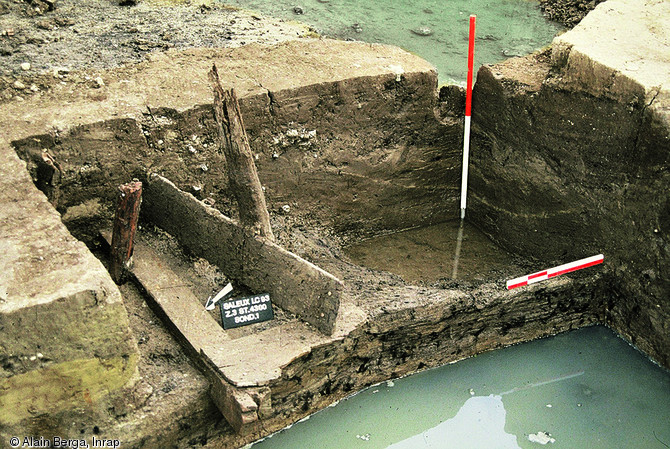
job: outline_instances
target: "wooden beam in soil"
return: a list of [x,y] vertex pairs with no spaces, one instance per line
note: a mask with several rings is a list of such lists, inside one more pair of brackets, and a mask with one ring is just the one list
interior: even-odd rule
[[133,242],[136,231],[141,201],[142,189],[142,183],[138,181],[134,181],[127,184],[121,185],[118,190],[118,198],[116,211],[113,226],[111,248],[111,262],[110,273],[113,279],[116,283],[120,283],[122,279],[124,272],[131,260],[133,249]]
[[238,204],[241,224],[244,229],[270,240],[274,241],[265,199],[249,144],[237,98],[233,89],[223,89],[215,64],[209,73],[209,77],[214,93],[214,113],[220,138],[220,144],[225,156],[227,164],[227,171],[231,189]]

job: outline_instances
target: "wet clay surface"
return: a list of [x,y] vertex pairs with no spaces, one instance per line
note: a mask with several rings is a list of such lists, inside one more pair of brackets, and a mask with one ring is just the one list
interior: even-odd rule
[[368,267],[395,273],[408,283],[433,283],[443,279],[474,281],[483,281],[489,279],[501,270],[509,270],[514,264],[515,258],[495,245],[483,234],[467,222],[463,224],[459,219],[431,226],[403,231],[362,241],[349,246],[344,250],[354,262]]

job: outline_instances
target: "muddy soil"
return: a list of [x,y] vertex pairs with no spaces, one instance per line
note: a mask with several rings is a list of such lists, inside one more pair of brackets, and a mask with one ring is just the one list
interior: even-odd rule
[[[295,38],[316,37],[314,30],[300,23],[271,18],[251,11],[244,11],[210,0],[163,1],[111,0],[0,0],[0,103],[13,100],[20,101],[29,96],[51,89],[54,84],[63,83],[100,87],[104,82],[99,77],[99,69],[118,67],[142,61],[152,53],[161,52],[171,48],[182,49],[194,47],[234,47],[256,42],[269,44]],[[572,27],[602,0],[541,0],[543,10],[549,18]]]
[[142,2],[131,6],[129,1],[122,6],[115,1],[103,0],[0,0],[0,101],[16,100],[48,90],[54,83],[65,82],[100,87],[97,70],[140,62],[152,53],[164,51],[171,48],[181,49],[195,47],[235,47],[254,42],[271,44],[290,39],[314,36],[314,32],[304,25],[267,17],[209,1],[175,3]]
[[605,0],[540,0],[542,10],[546,17],[551,20],[559,22],[571,28],[578,24],[590,11]]

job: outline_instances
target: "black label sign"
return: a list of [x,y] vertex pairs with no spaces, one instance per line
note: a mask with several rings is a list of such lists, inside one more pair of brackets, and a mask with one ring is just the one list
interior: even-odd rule
[[266,321],[274,318],[271,300],[269,293],[265,293],[259,295],[237,298],[232,300],[220,302],[221,315],[224,329],[230,329],[255,323]]

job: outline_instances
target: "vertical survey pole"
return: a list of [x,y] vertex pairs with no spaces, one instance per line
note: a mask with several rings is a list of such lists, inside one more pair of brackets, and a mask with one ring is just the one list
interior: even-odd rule
[[476,15],[471,15],[469,21],[469,36],[468,59],[468,69],[466,91],[466,101],[464,131],[463,154],[462,173],[460,215],[461,220],[465,218],[468,172],[470,138],[471,113],[472,93],[473,73],[474,57],[475,31]]

